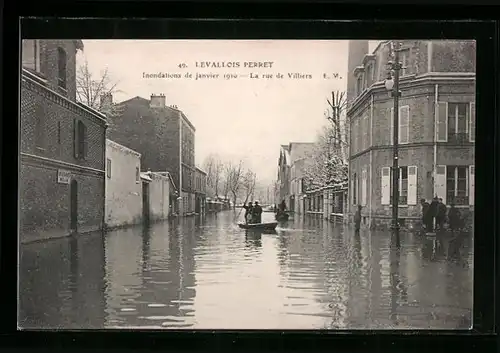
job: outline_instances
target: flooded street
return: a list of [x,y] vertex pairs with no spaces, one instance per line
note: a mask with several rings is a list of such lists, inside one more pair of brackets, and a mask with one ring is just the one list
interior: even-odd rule
[[[183,218],[170,223],[154,224],[147,229],[140,227],[112,231],[103,236],[99,234],[29,244],[21,246],[20,269],[20,309],[19,326],[23,328],[49,328],[238,329],[378,329],[388,328],[409,329],[423,328],[442,329],[468,328],[471,324],[473,276],[472,240],[470,236],[428,238],[410,234],[401,234],[401,250],[391,250],[391,238],[389,232],[363,231],[357,237],[351,229],[314,218],[296,219],[280,226],[274,234],[252,234],[238,228],[232,210],[199,218]],[[273,219],[273,213],[264,213],[264,221]]]

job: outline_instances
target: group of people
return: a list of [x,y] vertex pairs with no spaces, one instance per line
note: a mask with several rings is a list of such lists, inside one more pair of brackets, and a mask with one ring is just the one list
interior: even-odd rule
[[255,201],[253,205],[252,202],[248,202],[248,205],[242,205],[245,210],[245,220],[247,224],[251,224],[262,223],[262,213],[263,211],[261,206],[260,206],[258,201]]
[[430,205],[425,199],[421,199],[422,211],[422,221],[425,232],[431,232],[444,229],[445,223],[448,223],[448,228],[452,231],[459,230],[462,226],[462,221],[460,211],[455,206],[453,202],[451,202],[449,211],[442,199],[435,196]]

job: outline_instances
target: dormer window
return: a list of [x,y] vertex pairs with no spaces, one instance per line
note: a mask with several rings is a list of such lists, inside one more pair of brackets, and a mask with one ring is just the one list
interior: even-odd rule
[[363,89],[363,77],[360,73],[357,78],[357,83],[356,87],[357,95],[360,95],[362,93]]
[[38,72],[40,71],[40,45],[39,40],[22,40],[22,66]]
[[67,56],[65,50],[59,47],[58,50],[58,86],[61,88],[66,89],[66,74],[67,60]]
[[409,65],[410,51],[409,49],[405,49],[400,51],[400,61],[402,65],[401,74],[401,76],[403,76],[411,74],[411,71],[409,67],[407,66]]

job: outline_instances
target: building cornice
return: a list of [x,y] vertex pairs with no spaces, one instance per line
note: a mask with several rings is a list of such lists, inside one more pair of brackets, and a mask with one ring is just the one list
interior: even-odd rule
[[35,76],[27,70],[23,68],[22,73],[22,80],[21,78],[22,85],[29,89],[38,93],[43,97],[79,115],[83,115],[92,120],[93,120],[102,126],[106,127],[108,126],[105,115],[96,111],[90,110],[93,109],[83,104],[75,102],[61,95],[43,84],[39,77]]
[[105,171],[89,167],[82,166],[62,161],[22,152],[20,154],[21,158],[21,162],[25,164],[31,164],[38,165],[42,164],[56,168],[64,168],[75,171],[92,175],[103,176],[105,173]]
[[362,62],[365,67],[368,63],[369,63],[373,61],[375,61],[376,55],[374,54],[367,54],[363,57],[363,61]]
[[[393,151],[393,145],[376,145],[368,148],[364,150],[351,155],[348,160],[351,161],[372,151],[377,151],[384,150]],[[468,149],[474,147],[476,143],[472,142],[457,143],[449,142],[437,142],[436,144],[438,148],[447,148],[454,149],[461,148]],[[427,142],[418,142],[403,144],[398,145],[399,150],[403,150],[407,149],[423,147],[434,147],[434,142]]]
[[360,73],[364,72],[365,69],[364,66],[357,66],[353,71],[353,75],[356,76]]
[[[434,72],[432,73],[426,73],[419,75],[409,75],[401,77],[400,82],[400,87],[401,91],[411,88],[433,84],[439,83],[454,84],[464,83],[474,81],[476,76],[475,73],[452,73]],[[380,93],[383,91],[387,92],[383,81],[379,81],[374,83],[366,89],[357,97],[354,100],[351,104],[347,112],[347,116],[351,117],[358,111],[361,106],[367,102],[370,96],[376,93]]]

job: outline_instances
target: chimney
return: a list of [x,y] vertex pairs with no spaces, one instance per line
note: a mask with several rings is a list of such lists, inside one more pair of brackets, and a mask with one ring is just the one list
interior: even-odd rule
[[164,94],[161,94],[157,95],[153,94],[151,95],[150,106],[152,108],[165,108],[166,104],[166,98]]
[[369,54],[369,44],[368,40],[350,40],[348,44],[348,63],[347,86],[347,102],[351,102],[354,97],[355,99],[356,91],[356,79],[354,76],[354,70],[357,66],[361,66],[363,63],[363,59],[365,55]]
[[105,93],[100,96],[100,109],[99,109],[102,113],[107,114],[111,112],[113,104],[113,98],[112,93]]

